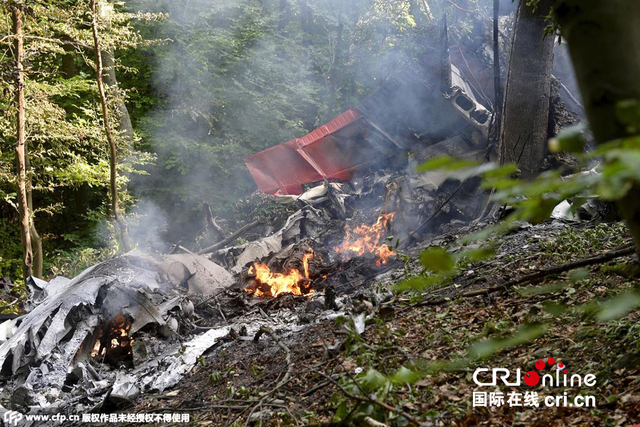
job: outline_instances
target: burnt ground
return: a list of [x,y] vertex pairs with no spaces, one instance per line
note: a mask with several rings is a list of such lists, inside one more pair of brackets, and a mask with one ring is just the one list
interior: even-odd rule
[[[550,222],[526,227],[503,238],[494,259],[459,266],[459,274],[446,283],[425,291],[398,294],[391,300],[377,306],[364,301],[359,308],[370,314],[365,332],[361,336],[349,329],[350,323],[340,319],[320,322],[282,340],[280,344],[291,352],[289,366],[284,351],[272,337],[265,334],[256,342],[251,337],[237,338],[233,344],[212,349],[179,385],[160,394],[141,396],[127,412],[190,412],[193,425],[232,426],[253,425],[377,425],[374,420],[390,425],[410,425],[400,412],[425,425],[629,425],[640,418],[640,328],[636,309],[615,320],[600,322],[595,315],[601,302],[638,285],[637,265],[629,255],[586,267],[589,275],[564,273],[487,295],[463,298],[462,293],[507,282],[538,270],[605,252],[631,241],[623,224],[565,224]],[[498,391],[498,387],[477,387],[471,378],[477,366],[531,370],[535,361],[549,357],[565,363],[572,373],[597,375],[595,387],[546,389],[538,385],[539,395],[586,394],[596,396],[596,408],[499,407],[483,408],[472,406],[472,391]],[[388,381],[402,365],[425,371],[410,383]],[[475,342],[490,339],[495,345],[482,357],[467,350]],[[525,324],[539,332],[528,337],[515,332]],[[443,303],[427,303],[442,295],[447,297]],[[409,261],[407,271],[415,271],[415,262]],[[454,241],[459,236],[451,235],[443,243]],[[289,381],[282,380],[290,367]],[[383,405],[369,401],[375,397]],[[514,388],[502,388],[505,394]]]

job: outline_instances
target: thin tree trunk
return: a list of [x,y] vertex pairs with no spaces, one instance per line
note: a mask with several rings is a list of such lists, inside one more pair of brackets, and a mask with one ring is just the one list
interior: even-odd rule
[[[616,110],[619,101],[634,99],[640,101],[640,20],[640,2],[624,0],[555,0],[554,7],[557,20],[568,43],[571,57],[590,126],[598,143],[603,143],[619,138],[629,136],[624,124],[619,121]],[[636,252],[640,254],[640,186],[636,183],[618,204],[622,215],[626,221],[636,243]]]
[[500,134],[501,128],[502,115],[503,99],[501,77],[500,59],[499,38],[499,26],[500,0],[494,0],[493,9],[493,61],[494,83],[494,121],[492,131],[493,141],[497,141]]
[[[106,85],[108,94],[115,100],[119,113],[117,130],[119,135],[125,138],[129,149],[133,149],[133,128],[130,116],[117,80],[115,61],[113,53],[109,51],[102,50],[101,52],[103,67],[103,78]],[[111,29],[110,23],[107,28]],[[115,7],[112,3],[110,7]]]
[[423,27],[425,23],[425,15],[422,11],[419,4],[418,4],[417,0],[409,0],[410,12],[411,15],[413,16],[414,20],[418,26]]
[[[26,182],[27,204],[30,215],[29,227],[33,254],[33,259],[32,274],[34,277],[41,278],[43,277],[43,271],[44,255],[43,251],[42,240],[35,226],[35,219],[33,203],[33,192],[31,178],[29,177]],[[29,155],[28,145],[25,140],[25,153],[24,155],[26,173],[31,173],[31,167]]]
[[17,188],[22,241],[24,254],[23,261],[23,274],[25,279],[32,275],[33,256],[30,231],[30,212],[27,198],[26,181],[25,146],[25,111],[24,88],[24,71],[22,61],[23,52],[22,11],[20,7],[14,5],[12,9],[13,29],[15,40],[16,88],[15,98],[17,109],[17,142],[16,147],[17,169]]
[[424,9],[424,13],[426,17],[429,21],[432,21],[434,18],[427,0],[421,0]]
[[119,114],[119,121],[117,130],[119,135],[125,138],[130,149],[133,149],[133,129],[131,119],[120,89],[118,83],[116,75],[114,58],[112,52],[102,51],[101,53],[103,65],[103,78],[112,97],[116,101]]
[[340,20],[337,27],[337,34],[335,44],[333,61],[329,75],[330,97],[329,103],[331,115],[337,114],[338,110],[338,101],[341,84],[341,69],[343,61],[342,60],[343,42],[344,24],[342,20],[342,16],[340,16]]
[[126,224],[119,208],[117,181],[117,151],[116,144],[111,131],[108,107],[103,81],[103,70],[102,59],[98,29],[96,0],[91,0],[92,22],[92,27],[96,65],[96,77],[100,98],[105,132],[109,146],[110,152],[110,176],[111,206],[113,214],[120,232],[120,239],[123,249],[128,252],[131,249],[128,236]]
[[525,178],[536,176],[546,156],[551,85],[551,73],[553,65],[553,51],[554,37],[545,37],[545,29],[547,25],[543,17],[549,14],[551,0],[540,0],[535,13],[525,0],[520,0],[517,12],[504,98],[502,127],[499,150],[500,164],[516,162]]
[[281,31],[287,26],[291,19],[291,8],[287,0],[280,0],[279,5],[279,14],[278,27],[278,31]]
[[308,0],[297,0],[300,11],[299,17],[302,30],[307,34],[311,34],[313,31],[313,13],[308,3]]

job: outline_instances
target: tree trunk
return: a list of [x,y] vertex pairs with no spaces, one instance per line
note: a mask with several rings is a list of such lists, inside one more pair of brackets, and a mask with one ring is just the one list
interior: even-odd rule
[[501,130],[503,99],[501,76],[500,57],[499,30],[500,0],[494,0],[493,5],[493,63],[494,85],[494,122],[492,128],[492,142],[498,141]]
[[287,26],[291,19],[291,8],[287,0],[280,0],[279,5],[279,14],[278,27],[278,31],[281,31]]
[[[31,178],[28,176],[26,184],[27,202],[28,210],[30,215],[29,228],[33,254],[33,261],[32,274],[34,277],[41,278],[43,277],[43,269],[44,255],[43,251],[42,240],[35,226],[35,219],[33,203],[33,192]],[[29,174],[31,171],[31,166],[29,158],[29,154],[28,145],[25,140],[25,151],[24,155],[25,165],[25,169]]]
[[[618,138],[629,136],[625,127],[618,119],[616,111],[617,104],[621,101],[632,99],[640,101],[640,24],[640,2],[624,0],[556,0],[554,4],[557,21],[568,44],[589,123],[597,142],[602,143]],[[640,254],[640,184],[635,184],[624,198],[618,203],[622,216],[626,221],[636,243],[636,252]]]
[[24,255],[23,260],[23,274],[25,279],[32,275],[33,254],[31,241],[30,226],[30,214],[27,196],[26,184],[25,143],[25,111],[24,88],[24,71],[22,62],[23,52],[22,15],[22,9],[18,6],[14,5],[12,9],[13,29],[15,40],[16,89],[15,99],[17,108],[17,142],[16,147],[17,169],[17,189],[21,230],[21,235],[23,246]]
[[[127,145],[131,150],[133,147],[133,129],[130,116],[120,89],[116,75],[116,69],[114,56],[112,52],[108,51],[101,51],[102,62],[103,66],[103,79],[107,87],[107,91],[116,102],[118,110],[118,125],[117,130],[119,135],[127,140]],[[111,28],[110,23],[107,28]],[[99,12],[103,13],[104,9]],[[111,5],[112,9],[115,6]]]
[[409,0],[410,12],[411,15],[413,16],[414,20],[419,27],[423,27],[425,24],[425,15],[422,11],[419,4],[418,5],[418,0]]
[[304,33],[309,34],[313,33],[313,13],[308,3],[308,0],[298,0],[298,4],[300,11],[299,20],[300,18],[300,24],[302,29]]
[[341,85],[341,68],[343,63],[342,58],[344,25],[342,20],[342,16],[340,16],[340,20],[337,27],[337,34],[335,42],[334,54],[330,72],[329,75],[330,97],[329,103],[330,111],[332,116],[338,113],[339,93]]
[[105,132],[109,146],[110,152],[110,176],[111,206],[113,214],[120,232],[120,241],[124,250],[127,251],[131,250],[125,221],[121,213],[119,207],[117,181],[117,151],[116,144],[111,131],[108,107],[103,81],[103,67],[99,36],[98,32],[97,11],[97,0],[91,0],[92,26],[96,65],[96,76],[101,104]]
[[118,85],[115,68],[115,63],[113,55],[111,52],[103,51],[101,53],[103,65],[103,77],[110,94],[117,104],[119,115],[119,124],[117,129],[119,135],[125,138],[130,149],[133,149],[133,129],[129,113]]
[[426,15],[427,20],[432,21],[434,18],[427,0],[421,0],[422,5],[423,5],[424,11],[425,17]]
[[540,0],[536,11],[526,5],[526,0],[520,0],[517,12],[504,97],[502,128],[499,149],[500,164],[516,162],[525,178],[534,177],[538,172],[546,154],[551,84],[551,73],[553,65],[553,51],[554,37],[545,37],[546,24],[543,17],[549,14],[551,0]]
[[62,57],[62,63],[61,70],[64,77],[68,79],[73,77],[77,75],[77,69],[75,61],[74,49],[70,46],[65,44],[62,48],[66,52]]

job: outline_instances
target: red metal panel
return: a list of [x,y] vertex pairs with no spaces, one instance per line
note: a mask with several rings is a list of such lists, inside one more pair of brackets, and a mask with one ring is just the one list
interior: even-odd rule
[[348,111],[338,116],[329,122],[321,126],[303,137],[298,138],[299,143],[303,146],[310,144],[319,140],[326,136],[339,130],[360,119],[361,115],[355,110],[348,110]]
[[301,184],[321,180],[322,176],[296,151],[296,142],[293,140],[286,143],[280,144],[245,158],[244,160],[260,191],[269,194],[302,194],[302,189]]
[[344,129],[356,123],[361,117],[357,111],[349,110],[322,126],[302,137],[267,149],[247,157],[244,160],[260,191],[270,194],[300,194],[302,191],[301,184],[317,181],[323,178],[346,180],[351,179],[352,171],[363,164],[362,156],[356,155],[358,150],[365,147],[356,147],[352,140],[341,138],[332,138],[331,134]]

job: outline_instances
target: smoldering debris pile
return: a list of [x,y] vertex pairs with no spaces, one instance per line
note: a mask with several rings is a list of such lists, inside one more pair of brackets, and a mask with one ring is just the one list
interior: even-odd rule
[[[282,294],[281,287],[296,295],[309,295],[330,287],[339,294],[352,292],[365,281],[369,281],[382,271],[398,265],[397,250],[407,248],[414,242],[468,223],[479,216],[487,207],[487,199],[475,179],[463,180],[448,178],[444,172],[416,174],[412,164],[401,170],[374,170],[348,182],[338,183],[324,181],[298,196],[276,196],[282,203],[297,203],[301,208],[285,220],[283,227],[267,236],[239,245],[220,249],[209,255],[214,261],[241,277],[236,286],[247,294],[262,297],[273,297]],[[469,144],[465,138],[456,138],[442,142],[440,147],[431,147],[420,156],[442,155],[459,144]],[[466,151],[473,156],[483,150]]]
[[[428,233],[438,233],[442,225],[464,224],[476,217],[483,208],[481,193],[476,183],[467,189],[459,181],[451,182],[438,173],[418,175],[408,167],[401,170],[375,170],[349,182],[321,182],[300,196],[280,198],[282,202],[299,204],[299,209],[286,220],[283,227],[256,240],[218,250],[206,257],[187,253],[159,257],[132,252],[92,267],[73,279],[57,278],[48,283],[34,279],[28,280],[31,297],[25,307],[28,313],[3,325],[9,336],[0,347],[0,363],[4,380],[0,398],[4,407],[26,413],[107,411],[122,407],[140,394],[173,386],[191,369],[202,354],[216,345],[233,345],[233,339],[249,339],[264,325],[284,333],[293,333],[309,324],[348,312],[353,296],[402,263],[396,258],[398,248],[429,219]],[[458,137],[427,149],[422,156],[448,151],[467,140]],[[450,189],[460,189],[455,194],[447,193]],[[448,199],[447,208],[440,207]]]
[[[123,372],[140,372],[151,360],[156,373],[151,384],[138,385],[139,390],[148,385],[160,390],[176,383],[189,361],[176,366],[177,353],[184,346],[197,356],[208,347],[201,343],[213,344],[211,336],[200,336],[190,342],[186,339],[193,329],[194,307],[188,296],[196,281],[185,264],[176,256],[157,258],[133,252],[91,267],[72,280],[60,277],[48,283],[31,277],[27,283],[32,296],[25,305],[27,314],[3,324],[7,329],[6,340],[0,347],[0,363],[4,380],[3,405],[25,413],[32,412],[41,413],[44,408],[75,408],[80,412],[103,404],[107,395],[112,398],[134,396],[130,386],[125,392]],[[207,294],[229,285],[233,280],[229,273],[203,258],[192,260],[201,264],[202,273],[208,280]]]

